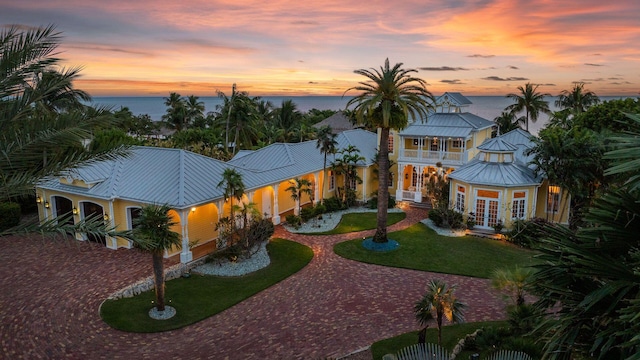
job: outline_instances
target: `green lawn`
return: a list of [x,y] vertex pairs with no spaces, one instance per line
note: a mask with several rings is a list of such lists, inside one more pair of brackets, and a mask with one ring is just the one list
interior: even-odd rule
[[101,308],[101,315],[104,321],[114,328],[126,331],[137,332],[157,332],[180,328],[194,323],[216,314],[242,301],[292,275],[308,264],[313,257],[313,250],[299,243],[281,239],[273,239],[267,246],[271,259],[271,263],[268,267],[245,276],[239,277],[222,277],[193,275],[188,278],[180,278],[166,282],[166,303],[176,308],[177,314],[173,318],[161,321],[152,319],[148,316],[148,312],[152,307],[151,302],[156,298],[153,290],[131,298],[105,301]]
[[[442,345],[451,352],[459,340],[472,333],[476,330],[485,327],[498,327],[507,326],[507,321],[494,321],[492,322],[482,322],[457,324],[443,327],[442,332]],[[396,354],[400,349],[417,343],[418,337],[417,331],[414,331],[376,342],[371,347],[374,360],[380,360],[386,354]],[[426,342],[437,343],[437,329],[434,327],[427,329]],[[459,359],[468,359],[472,352],[463,352],[456,357]]]
[[[329,231],[323,232],[307,233],[310,235],[326,235],[341,234],[366,230],[375,229],[377,225],[376,219],[377,213],[373,212],[365,212],[363,213],[348,213],[343,215],[339,224],[333,229]],[[396,223],[404,219],[407,215],[403,212],[394,212],[388,213],[387,222],[388,226]],[[322,216],[328,216],[327,214]]]
[[494,269],[518,265],[525,266],[533,264],[535,252],[517,247],[503,241],[473,237],[451,237],[441,236],[421,222],[401,231],[389,233],[389,238],[398,241],[400,245],[399,249],[385,253],[369,251],[361,246],[362,239],[357,239],[336,244],[334,248],[335,253],[346,258],[363,262],[388,266],[485,278],[489,277]]

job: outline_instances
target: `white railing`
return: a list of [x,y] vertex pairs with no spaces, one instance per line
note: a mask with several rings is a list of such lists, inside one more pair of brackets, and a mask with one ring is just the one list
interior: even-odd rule
[[466,152],[449,152],[431,151],[427,150],[423,151],[413,150],[403,150],[400,154],[400,160],[404,161],[425,162],[441,162],[444,164],[463,164],[466,159]]

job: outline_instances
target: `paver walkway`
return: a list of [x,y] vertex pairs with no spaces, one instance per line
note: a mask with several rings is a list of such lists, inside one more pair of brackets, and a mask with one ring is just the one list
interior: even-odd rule
[[[114,291],[150,273],[150,256],[133,250],[108,250],[94,244],[71,241],[62,243],[36,238],[0,238],[0,358],[21,359],[251,359],[316,359],[339,356],[369,346],[372,342],[418,328],[412,313],[413,304],[422,294],[429,279],[437,277],[459,285],[459,299],[468,304],[467,321],[475,321],[504,318],[503,304],[487,280],[370,265],[344,259],[334,254],[332,248],[336,242],[371,235],[373,231],[333,236],[310,236],[290,234],[280,226],[275,235],[294,240],[312,247],[315,255],[310,264],[295,275],[217,315],[182,329],[162,333],[142,334],[127,333],[112,329],[99,318],[98,309],[104,298]],[[425,217],[424,210],[410,208],[406,219],[390,227],[390,231],[403,228]]]

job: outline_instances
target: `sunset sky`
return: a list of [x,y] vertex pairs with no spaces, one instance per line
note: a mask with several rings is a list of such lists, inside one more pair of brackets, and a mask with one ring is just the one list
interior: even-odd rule
[[354,69],[380,67],[388,56],[392,64],[403,62],[405,68],[419,69],[417,76],[427,81],[429,90],[436,95],[446,91],[458,91],[468,95],[506,95],[527,82],[540,84],[539,90],[556,95],[579,80],[599,95],[638,95],[640,91],[640,1],[636,0],[436,0],[350,0],[330,1],[272,0],[268,1],[214,0],[183,1],[147,0],[0,0],[0,26],[44,26],[53,23],[64,37],[60,50],[65,66],[83,66],[82,76],[74,85],[94,96],[118,95],[165,96],[170,92],[215,97],[216,90],[229,91],[232,83],[253,95],[339,95],[365,78],[353,73]]

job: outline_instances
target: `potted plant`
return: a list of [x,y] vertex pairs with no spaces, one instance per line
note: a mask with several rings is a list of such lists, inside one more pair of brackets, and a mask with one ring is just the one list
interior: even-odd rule
[[502,231],[504,227],[504,226],[501,220],[499,219],[493,227],[494,230],[496,234],[500,234]]

